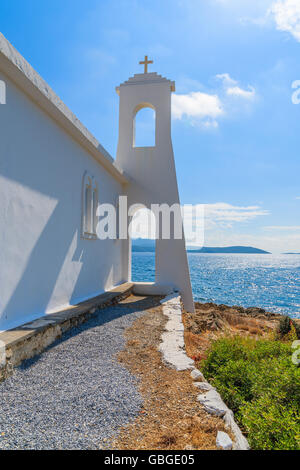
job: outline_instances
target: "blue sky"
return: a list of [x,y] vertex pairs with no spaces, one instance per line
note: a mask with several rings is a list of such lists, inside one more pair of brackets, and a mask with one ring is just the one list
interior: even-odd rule
[[176,94],[173,99],[173,140],[181,200],[183,204],[206,204],[205,245],[227,245],[236,244],[251,245],[277,252],[288,251],[300,251],[300,106],[292,103],[292,83],[300,78],[300,0],[85,0],[0,0],[0,30],[52,87],[56,92],[114,157],[116,151],[118,127],[118,98],[114,88],[142,68],[137,64],[147,53],[155,62],[150,69],[176,81]]

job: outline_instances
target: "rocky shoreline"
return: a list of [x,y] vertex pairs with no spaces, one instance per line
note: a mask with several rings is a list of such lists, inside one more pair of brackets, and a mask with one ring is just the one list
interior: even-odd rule
[[224,304],[206,303],[195,302],[196,309],[207,308],[212,308],[216,309],[220,311],[230,311],[233,313],[237,313],[241,315],[246,315],[251,316],[255,318],[263,317],[272,318],[281,318],[281,315],[273,312],[269,312],[262,308],[256,307],[251,307],[245,308],[237,305],[229,306]]
[[[184,313],[185,339],[189,356],[196,360],[200,361],[205,358],[210,347],[211,341],[225,335],[237,335],[255,337],[257,338],[269,336],[276,333],[282,315],[273,313],[257,307],[244,308],[239,306],[228,306],[223,304],[219,305],[212,303],[205,303],[195,302],[195,314]],[[300,319],[295,320],[300,326]]]
[[192,330],[196,329],[195,333],[202,332],[208,330],[213,331],[226,330],[241,326],[243,331],[247,331],[245,326],[248,326],[251,334],[251,328],[263,327],[263,329],[274,329],[282,316],[257,307],[244,308],[239,306],[229,306],[222,304],[218,305],[213,303],[203,303],[196,302],[195,305],[196,311],[195,316],[193,316],[186,314],[189,319],[189,323]]

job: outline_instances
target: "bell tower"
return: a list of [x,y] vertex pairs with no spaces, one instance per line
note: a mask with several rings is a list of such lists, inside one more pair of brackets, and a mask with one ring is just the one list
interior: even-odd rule
[[[127,187],[128,205],[138,204],[143,205],[150,209],[152,204],[165,205],[171,206],[180,203],[179,198],[171,134],[171,95],[175,90],[175,83],[155,73],[148,73],[148,65],[152,63],[146,55],[145,61],[139,63],[145,66],[144,73],[137,74],[119,86],[116,90],[120,98],[119,115],[119,136],[116,163],[130,178],[131,182]],[[194,313],[194,305],[184,236],[180,239],[175,239],[171,229],[171,237],[167,241],[159,233],[156,242],[156,279],[152,290],[157,293],[165,286],[169,286],[181,293],[186,310]],[[140,109],[149,107],[155,111],[155,147],[135,147],[135,118]],[[128,261],[127,278],[130,279],[131,273],[131,243],[128,243],[125,256]],[[148,285],[148,293],[151,286]]]

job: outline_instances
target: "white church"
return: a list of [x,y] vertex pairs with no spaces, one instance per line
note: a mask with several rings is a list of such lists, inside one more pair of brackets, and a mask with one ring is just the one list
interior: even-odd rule
[[[119,196],[127,196],[129,206],[134,204],[148,207],[152,204],[179,204],[179,199],[171,136],[171,95],[175,90],[174,82],[148,71],[148,57],[144,62],[144,73],[137,74],[116,88],[120,99],[119,118],[119,140],[115,161],[26,61],[0,33],[0,282],[0,331],[12,329],[45,315],[53,313],[97,296],[131,279],[131,241],[129,237],[103,240],[96,235],[97,208],[100,203],[113,204],[118,211]],[[177,239],[171,235],[169,241],[159,237],[156,241],[156,274],[154,283],[138,283],[135,290],[141,294],[164,294],[175,289],[181,293],[185,308],[190,312],[194,311],[194,306],[184,237]],[[147,106],[155,111],[155,147],[139,147],[135,146],[135,119],[138,112]]]

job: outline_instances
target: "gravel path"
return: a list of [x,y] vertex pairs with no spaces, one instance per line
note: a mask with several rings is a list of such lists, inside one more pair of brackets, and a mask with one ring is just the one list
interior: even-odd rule
[[125,347],[124,332],[137,318],[142,316],[154,300],[147,299],[134,302],[127,302],[101,310],[91,320],[76,328],[71,330],[41,355],[25,362],[18,368],[13,376],[0,385],[0,449],[98,449],[125,424],[138,415],[142,401],[137,389],[136,379],[117,361],[116,354]]

